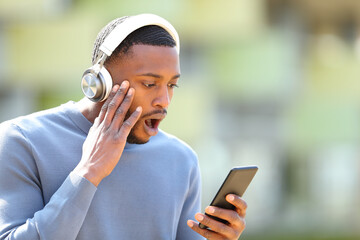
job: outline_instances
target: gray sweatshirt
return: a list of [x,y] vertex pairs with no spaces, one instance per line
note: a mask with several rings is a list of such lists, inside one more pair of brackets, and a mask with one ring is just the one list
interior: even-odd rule
[[51,240],[92,239],[152,239],[156,240],[183,239],[204,239],[187,227],[186,220],[194,218],[194,214],[200,210],[200,176],[196,154],[190,147],[180,140],[160,130],[148,143],[140,145],[127,144],[119,162],[111,174],[102,181],[97,188],[88,181],[72,172],[81,159],[83,143],[92,124],[78,111],[72,101],[58,107],[19,118],[0,124],[0,239],[47,239]]

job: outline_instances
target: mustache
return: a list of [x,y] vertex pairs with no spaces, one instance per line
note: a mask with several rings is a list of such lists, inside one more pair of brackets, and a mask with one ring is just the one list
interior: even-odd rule
[[[167,110],[165,109],[157,109],[159,110],[150,111],[152,112],[144,113],[140,118],[140,119],[144,118],[157,114],[161,114],[165,115],[167,114]],[[125,117],[126,119],[130,117],[131,113],[130,110],[128,110]]]
[[165,115],[167,114],[167,110],[165,109],[160,109],[156,110],[146,113],[141,116],[141,118],[145,118],[156,114],[161,114]]

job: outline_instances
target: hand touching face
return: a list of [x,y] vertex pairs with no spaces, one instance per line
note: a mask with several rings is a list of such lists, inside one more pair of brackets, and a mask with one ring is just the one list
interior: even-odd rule
[[125,80],[120,87],[115,84],[109,97],[103,105],[99,115],[94,122],[83,145],[83,152],[81,160],[74,170],[74,172],[88,180],[96,186],[107,176],[110,174],[117,164],[121,156],[126,143],[127,138],[132,128],[138,120],[142,111],[141,107],[137,107],[135,111],[127,118],[126,115],[133,100],[135,91],[133,88],[129,88],[129,83]]

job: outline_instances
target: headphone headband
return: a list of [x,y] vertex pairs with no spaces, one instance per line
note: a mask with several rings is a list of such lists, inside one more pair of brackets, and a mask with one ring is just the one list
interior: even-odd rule
[[165,29],[173,38],[175,40],[177,53],[179,54],[180,50],[179,37],[177,32],[173,26],[166,20],[156,15],[152,14],[141,14],[139,15],[131,16],[125,19],[121,24],[117,25],[105,39],[101,45],[99,49],[109,57],[119,44],[130,34],[136,30],[142,27],[150,25],[156,25],[161,27]]

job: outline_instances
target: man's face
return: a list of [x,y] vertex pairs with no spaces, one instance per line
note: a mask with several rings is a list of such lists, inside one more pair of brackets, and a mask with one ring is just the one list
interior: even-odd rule
[[143,45],[135,45],[129,48],[129,53],[122,55],[114,61],[106,64],[106,68],[110,73],[113,80],[113,84],[121,84],[121,81],[128,80],[130,84],[135,90],[135,96],[129,111],[127,117],[139,106],[143,108],[142,115],[130,133],[128,138],[128,142],[137,144],[146,143],[150,138],[158,133],[159,122],[165,118],[167,110],[172,98],[174,89],[177,85],[180,75],[179,57],[175,48],[171,47]]

